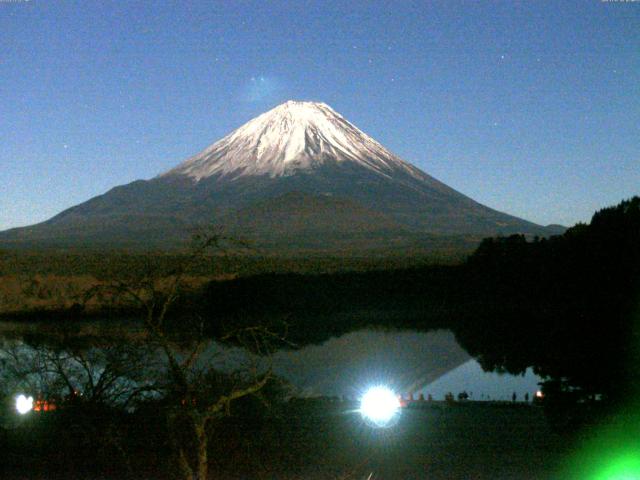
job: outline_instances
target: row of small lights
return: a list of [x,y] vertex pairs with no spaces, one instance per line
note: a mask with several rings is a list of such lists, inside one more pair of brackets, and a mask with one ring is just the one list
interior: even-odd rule
[[[389,426],[399,414],[401,406],[398,396],[391,390],[384,386],[376,386],[371,388],[362,396],[359,411],[363,418],[378,427],[382,427]],[[22,415],[26,414],[32,410],[34,406],[34,400],[32,396],[27,396],[21,394],[15,397],[15,407],[17,412]],[[542,398],[543,396],[542,392],[538,391],[535,397]]]

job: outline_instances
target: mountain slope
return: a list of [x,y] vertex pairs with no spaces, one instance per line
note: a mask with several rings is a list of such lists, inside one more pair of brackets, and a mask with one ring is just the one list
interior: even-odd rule
[[234,234],[242,234],[259,242],[268,238],[270,246],[305,245],[305,238],[330,245],[337,239],[353,238],[382,245],[387,238],[413,240],[421,235],[470,235],[479,236],[520,232],[541,235],[549,233],[545,228],[481,205],[397,157],[325,104],[308,102],[287,102],[252,120],[198,154],[165,173],[147,181],[139,180],[112,190],[69,209],[38,225],[0,232],[1,245],[98,246],[129,246],[152,247],[177,245],[188,236],[192,225],[211,223],[223,224]]

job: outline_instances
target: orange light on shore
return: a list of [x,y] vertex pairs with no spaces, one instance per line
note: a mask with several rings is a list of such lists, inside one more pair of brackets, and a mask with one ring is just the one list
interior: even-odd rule
[[33,410],[37,412],[46,412],[53,411],[57,409],[57,405],[55,403],[48,400],[41,399],[37,399],[33,407]]

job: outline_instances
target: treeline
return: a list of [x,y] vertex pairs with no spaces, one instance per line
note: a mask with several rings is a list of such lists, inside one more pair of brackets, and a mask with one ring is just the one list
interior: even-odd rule
[[[305,256],[291,257],[263,254],[250,248],[217,249],[199,256],[197,263],[190,261],[191,250],[150,252],[109,250],[105,251],[59,250],[28,251],[20,250],[0,250],[0,319],[59,316],[64,309],[82,303],[82,293],[103,282],[116,281],[127,281],[144,276],[160,281],[168,278],[180,271],[189,276],[191,286],[194,290],[204,283],[212,280],[254,276],[266,273],[288,273],[313,274],[346,272],[365,272],[377,270],[390,270],[437,264],[460,264],[471,251],[456,250],[401,256],[393,254],[338,256],[316,254]],[[85,304],[87,314],[99,315],[102,307],[112,308],[108,301],[94,298],[90,304]]]
[[[346,255],[324,254],[317,253],[293,256],[266,254],[248,248],[243,251],[220,252],[205,256],[189,269],[188,274],[206,276],[226,275],[249,276],[264,273],[325,273],[351,271],[365,271],[404,268],[437,264],[442,265],[461,264],[474,249],[464,248],[453,248],[436,252],[411,255],[387,254],[382,250],[373,255],[366,253]],[[31,276],[36,275],[76,276],[89,275],[99,279],[119,278],[129,272],[153,268],[159,274],[170,274],[183,264],[190,255],[189,251],[169,251],[145,252],[109,250],[105,251],[61,250],[38,251],[10,250],[0,250],[0,276],[13,275]]]
[[531,366],[538,373],[572,387],[578,387],[587,394],[603,394],[613,398],[624,398],[638,388],[638,375],[640,336],[640,197],[635,197],[616,206],[597,211],[589,224],[578,224],[560,236],[528,242],[521,236],[486,239],[466,264],[470,290],[475,298],[455,326],[456,335],[465,349],[479,360],[484,368],[519,373]]
[[454,299],[464,295],[463,269],[453,266],[431,266],[420,268],[310,275],[306,274],[264,274],[227,281],[213,281],[191,299],[191,304],[183,306],[183,310],[211,320],[212,335],[216,335],[216,329],[227,321],[239,326],[261,322],[287,323],[287,339],[297,346],[319,343],[350,332],[369,327],[379,328],[427,330],[450,327],[453,312],[457,309]]

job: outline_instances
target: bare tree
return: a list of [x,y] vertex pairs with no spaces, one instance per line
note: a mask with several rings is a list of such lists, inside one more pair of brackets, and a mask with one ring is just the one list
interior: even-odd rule
[[[171,310],[184,293],[185,274],[211,250],[220,251],[223,244],[230,240],[215,232],[194,236],[194,244],[188,256],[168,275],[151,268],[144,272],[136,272],[128,278],[106,282],[92,288],[86,295],[87,299],[99,293],[106,293],[141,310],[145,344],[158,352],[163,361],[162,376],[152,387],[162,395],[166,403],[166,415],[168,428],[176,455],[178,470],[182,478],[204,480],[208,478],[209,463],[208,452],[209,430],[215,420],[230,413],[231,403],[245,397],[258,394],[267,384],[275,379],[269,357],[275,348],[284,341],[286,333],[283,328],[277,332],[265,325],[228,326],[217,340],[226,344],[236,346],[235,350],[217,348],[205,332],[206,320],[192,313],[187,320],[181,319],[179,333],[170,319]],[[223,366],[218,356],[235,352],[235,359]],[[239,349],[243,351],[244,355],[238,355]]]
[[33,345],[12,341],[5,341],[0,351],[3,361],[2,374],[0,378],[5,386],[15,391],[20,390],[43,393],[58,402],[81,395],[83,402],[108,406],[116,406],[126,409],[136,401],[140,396],[157,390],[156,382],[151,380],[148,372],[155,367],[151,364],[149,352],[144,344],[119,343],[113,344],[82,346],[78,343],[70,345],[58,341],[55,345]]

